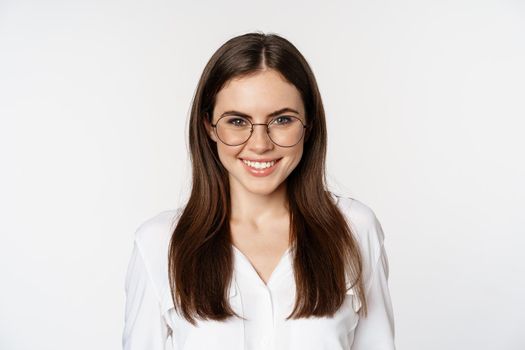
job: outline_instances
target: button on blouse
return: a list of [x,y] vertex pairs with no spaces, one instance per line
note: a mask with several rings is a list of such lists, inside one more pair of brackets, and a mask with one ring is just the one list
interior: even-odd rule
[[388,287],[388,261],[384,245],[384,235],[378,219],[370,208],[358,200],[331,194],[347,219],[356,238],[363,258],[363,274],[368,310],[367,317],[360,318],[357,312],[362,305],[352,289],[348,290],[346,300],[333,317],[316,317],[284,320],[292,311],[295,300],[295,285],[291,247],[286,250],[265,284],[245,255],[233,245],[234,261],[234,272],[228,295],[230,304],[234,311],[246,319],[232,318],[225,321],[201,320],[194,326],[182,317],[174,308],[169,287],[167,261],[168,247],[179,210],[164,211],[147,220],[137,229],[125,281],[126,298],[124,327],[122,341],[124,350],[193,350],[202,349],[235,350],[312,350],[326,349],[335,350],[395,350],[393,310]]

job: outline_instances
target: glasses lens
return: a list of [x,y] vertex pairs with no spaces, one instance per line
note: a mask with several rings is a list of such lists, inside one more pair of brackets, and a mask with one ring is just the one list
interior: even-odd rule
[[280,146],[287,147],[293,146],[299,142],[303,135],[304,129],[302,122],[298,118],[291,116],[280,116],[274,119],[273,119],[269,126],[269,135],[273,142]]
[[251,130],[251,125],[250,121],[242,117],[234,116],[228,116],[220,119],[217,124],[217,133],[220,140],[229,145],[239,145],[247,141],[250,136]]

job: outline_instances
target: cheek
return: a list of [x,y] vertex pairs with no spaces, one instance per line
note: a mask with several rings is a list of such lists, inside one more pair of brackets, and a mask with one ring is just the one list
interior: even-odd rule
[[298,158],[301,159],[302,159],[303,152],[304,148],[302,143],[300,149],[298,152]]
[[298,165],[302,158],[303,150],[303,145],[298,145],[296,149],[295,146],[293,151],[290,150],[290,152],[287,156],[291,158],[290,165],[290,173]]
[[217,144],[217,150],[221,163],[226,166],[237,160],[237,155],[239,151],[236,147],[232,147],[221,144]]
[[301,144],[297,145],[297,148],[294,153],[295,153],[295,156],[299,162],[302,157],[303,153],[304,145],[302,142]]

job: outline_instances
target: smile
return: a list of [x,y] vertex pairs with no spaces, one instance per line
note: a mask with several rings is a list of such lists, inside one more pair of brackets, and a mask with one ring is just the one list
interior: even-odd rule
[[243,160],[244,163],[253,168],[258,169],[264,169],[268,168],[272,166],[276,163],[276,160],[271,161],[267,162],[256,162],[247,160]]
[[257,176],[266,176],[272,173],[275,168],[275,166],[282,158],[264,162],[260,162],[240,159],[242,162],[245,169],[249,171],[252,175]]

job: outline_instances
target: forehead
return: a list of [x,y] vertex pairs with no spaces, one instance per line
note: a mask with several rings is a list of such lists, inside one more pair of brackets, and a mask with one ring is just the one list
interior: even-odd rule
[[298,111],[304,116],[304,108],[300,93],[294,85],[289,82],[278,72],[274,70],[265,70],[254,74],[233,79],[227,82],[217,95],[215,105],[214,114],[219,114],[224,111],[233,109],[247,114],[255,116],[259,115],[264,116],[276,110],[287,107]]

